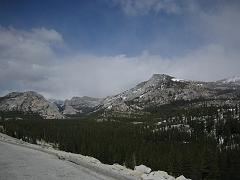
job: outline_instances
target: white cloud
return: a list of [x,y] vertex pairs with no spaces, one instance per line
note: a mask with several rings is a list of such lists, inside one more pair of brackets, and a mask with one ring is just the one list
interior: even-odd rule
[[8,63],[23,61],[21,62],[33,62],[33,61],[38,64],[44,63],[44,61],[48,61],[48,57],[54,58],[55,55],[52,49],[52,45],[57,44],[61,45],[63,42],[62,36],[57,32],[54,30],[48,30],[44,28],[38,29],[34,29],[30,31],[17,30],[13,28],[8,28],[10,29],[0,27],[0,54],[1,60],[2,62],[5,57],[9,58],[7,60]]
[[55,50],[55,46],[66,47],[62,35],[54,30],[43,28],[27,31],[10,28],[0,28],[0,94],[2,95],[8,91],[29,90],[35,90],[49,97],[64,98],[69,98],[72,96],[80,96],[84,95],[95,96],[105,96],[115,94],[124,90],[132,87],[139,82],[146,80],[154,73],[166,73],[180,78],[202,80],[215,80],[235,75],[240,75],[240,57],[239,46],[240,42],[239,35],[240,30],[238,21],[240,14],[234,7],[229,9],[229,7],[214,14],[202,14],[199,23],[199,33],[203,34],[212,41],[204,46],[193,50],[180,57],[176,57],[169,59],[163,58],[159,55],[154,55],[144,52],[134,57],[129,57],[124,55],[106,56],[86,55],[75,53],[60,58]]
[[231,4],[220,8],[213,13],[202,13],[200,18],[201,31],[206,32],[206,36],[207,36],[217,43],[218,43],[224,46],[232,49],[233,48],[236,50],[240,48],[240,34],[239,36],[240,28],[240,22],[239,24],[240,15],[239,6],[232,4]]
[[9,91],[25,89],[32,88],[32,85],[42,81],[46,81],[49,77],[51,73],[50,67],[55,65],[57,61],[55,52],[53,50],[53,45],[56,44],[62,45],[63,41],[62,37],[59,33],[54,30],[48,30],[44,28],[38,29],[34,29],[30,31],[17,30],[13,28],[6,28],[0,27],[0,77],[1,91],[9,90]]
[[185,56],[171,59],[165,59],[158,55],[143,54],[135,57],[128,57],[123,55],[117,56],[99,57],[90,55],[86,56],[80,55],[76,55],[63,60],[64,63],[55,68],[53,77],[47,81],[43,81],[44,84],[40,84],[40,86],[48,87],[48,91],[59,97],[70,97],[75,95],[104,96],[115,94],[132,87],[138,83],[148,79],[154,73],[164,73],[181,78],[199,80],[215,80],[239,74],[240,61],[235,57],[239,57],[239,53],[231,56],[226,53],[225,49],[221,46],[213,44],[190,53]]

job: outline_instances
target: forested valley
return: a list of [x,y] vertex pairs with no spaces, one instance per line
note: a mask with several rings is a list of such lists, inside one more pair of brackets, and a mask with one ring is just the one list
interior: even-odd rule
[[0,112],[0,130],[5,133],[13,137],[35,144],[39,141],[44,141],[53,144],[55,148],[68,152],[79,153],[85,155],[94,157],[105,163],[110,164],[117,163],[132,168],[136,165],[143,164],[155,170],[163,170],[174,176],[183,175],[194,180],[209,179],[231,180],[240,178],[240,112],[239,105],[233,106],[226,106],[219,107],[198,107],[185,109],[183,108],[169,108],[152,109],[152,113],[139,117],[119,117],[115,115],[105,117],[97,115],[59,120],[51,120],[43,119],[35,114],[26,114],[18,112]]

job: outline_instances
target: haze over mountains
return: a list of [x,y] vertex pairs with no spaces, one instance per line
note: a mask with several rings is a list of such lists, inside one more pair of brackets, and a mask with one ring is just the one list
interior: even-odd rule
[[149,80],[140,83],[134,87],[119,94],[113,96],[109,96],[105,98],[96,98],[84,96],[85,97],[73,97],[72,99],[63,101],[57,100],[47,100],[41,95],[35,92],[30,91],[26,92],[14,92],[0,98],[0,111],[17,111],[37,113],[44,118],[49,119],[61,119],[73,115],[84,115],[100,111],[106,112],[131,113],[147,113],[151,107],[160,107],[163,105],[174,103],[180,103],[186,106],[190,104],[196,106],[202,105],[202,103],[207,101],[209,105],[223,105],[227,103],[234,104],[238,102],[240,98],[240,77],[235,77],[214,82],[203,82],[199,81],[183,80],[164,74],[154,74]]

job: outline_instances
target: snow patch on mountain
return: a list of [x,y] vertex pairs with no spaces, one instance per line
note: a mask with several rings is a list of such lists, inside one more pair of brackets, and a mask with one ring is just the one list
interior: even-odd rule
[[216,81],[217,84],[228,85],[240,85],[240,76],[234,76],[229,78],[228,78]]
[[223,83],[232,83],[239,82],[240,80],[240,76],[236,76],[223,80]]
[[177,82],[186,81],[183,79],[173,78],[170,80]]

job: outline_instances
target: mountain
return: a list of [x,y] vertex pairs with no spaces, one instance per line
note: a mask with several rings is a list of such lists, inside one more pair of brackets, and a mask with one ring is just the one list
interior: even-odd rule
[[149,80],[139,83],[135,87],[113,96],[109,96],[105,98],[95,98],[86,96],[80,97],[74,97],[69,100],[61,101],[52,99],[47,101],[43,96],[31,91],[22,93],[16,92],[11,93],[1,98],[0,99],[0,111],[12,110],[16,110],[25,112],[30,111],[40,114],[42,117],[51,119],[58,118],[63,118],[66,116],[72,116],[85,115],[97,111],[105,113],[113,112],[120,113],[134,113],[141,114],[147,112],[153,108],[159,108],[165,105],[172,105],[170,104],[189,106],[202,106],[207,104],[209,106],[213,105],[222,106],[228,104],[234,105],[240,101],[240,77],[235,76],[235,77],[212,82],[208,82],[185,80],[180,79],[164,74],[154,74]]
[[108,110],[119,112],[139,112],[151,107],[158,107],[162,105],[179,102],[189,102],[195,100],[199,101],[204,100],[212,101],[214,103],[220,103],[216,100],[222,101],[223,100],[229,100],[239,98],[240,89],[240,85],[235,84],[234,89],[231,83],[217,82],[205,82],[185,80],[177,79],[171,76],[164,74],[154,74],[149,80],[141,83],[137,85],[131,89],[114,96],[108,97],[103,101],[102,108]]
[[64,100],[52,99],[48,99],[49,102],[55,104],[58,108],[59,112],[63,113],[62,112],[64,107],[64,103],[65,101]]
[[70,115],[81,114],[85,114],[93,111],[102,103],[103,99],[99,98],[96,98],[85,96],[81,97],[74,97],[70,100],[65,100],[63,108],[63,114]]
[[[9,122],[9,127],[5,128],[0,127],[0,131],[4,131],[13,136],[32,142],[38,142],[38,140],[43,140],[54,144],[63,150],[86,154],[87,155],[95,154],[98,159],[105,163],[119,163],[129,167],[134,167],[137,159],[139,164],[145,164],[145,162],[154,169],[162,168],[164,170],[169,171],[175,175],[183,174],[193,179],[238,179],[240,170],[237,164],[240,164],[239,154],[240,144],[240,86],[236,77],[212,82],[204,82],[179,79],[165,74],[155,74],[148,80],[140,83],[130,89],[116,95],[107,97],[103,99],[87,97],[74,97],[70,100],[63,102],[55,100],[50,100],[62,107],[61,116],[64,112],[65,117],[71,117],[91,115],[78,121],[66,119],[60,122],[56,121],[51,122],[52,126],[58,128],[49,128],[49,122],[45,121],[32,125],[31,120],[27,123],[19,121],[13,123]],[[36,95],[25,93],[12,93],[4,97],[0,98],[0,107],[6,107],[7,110],[16,109],[24,111],[33,111],[32,108],[40,108],[36,112],[40,113],[43,108],[38,106],[41,102],[32,99],[35,98],[45,99],[40,95]],[[10,119],[4,113],[0,112],[0,121],[7,125],[5,120]],[[23,99],[24,94],[28,97],[25,101],[29,101],[27,108],[22,108],[20,104],[25,104]],[[108,152],[103,156],[99,151],[99,147],[104,151]],[[154,178],[151,173],[145,179]],[[226,168],[226,164],[230,165]]]
[[29,112],[36,113],[43,117],[43,118],[50,119],[61,119],[65,117],[59,112],[59,111],[56,105],[48,101],[41,95],[37,93],[32,91],[27,91],[29,92],[12,92],[5,96],[0,98],[0,111],[14,111]]
[[225,79],[223,79],[216,82],[220,84],[237,85],[240,85],[240,76],[233,76],[233,77]]

